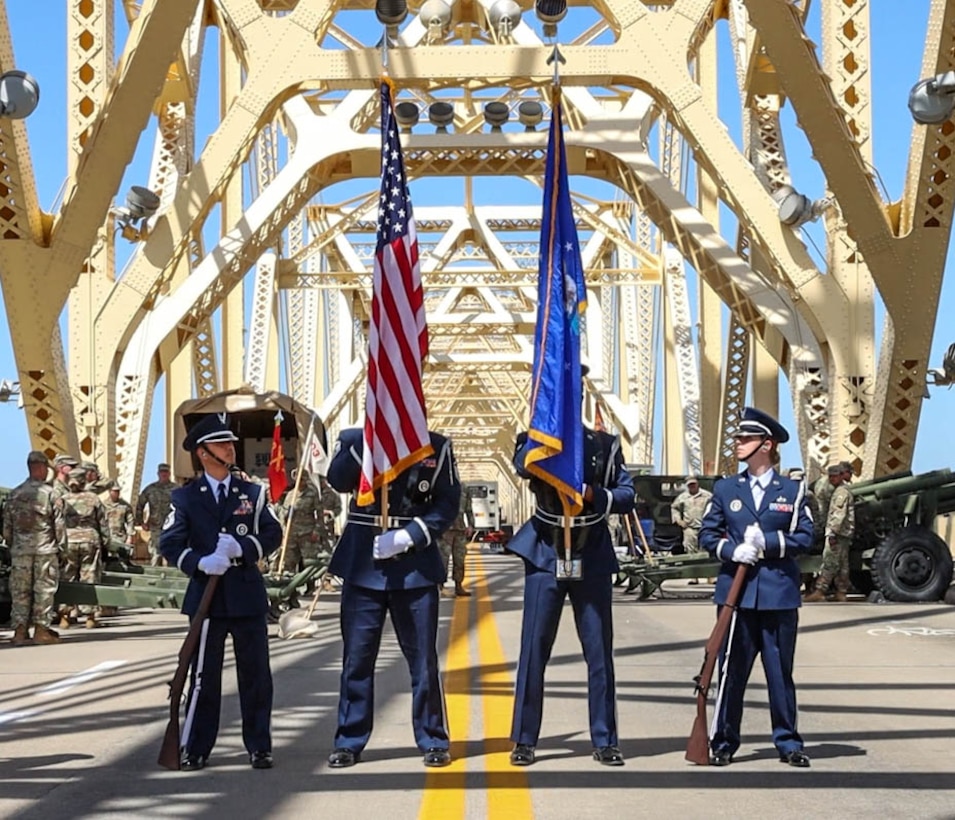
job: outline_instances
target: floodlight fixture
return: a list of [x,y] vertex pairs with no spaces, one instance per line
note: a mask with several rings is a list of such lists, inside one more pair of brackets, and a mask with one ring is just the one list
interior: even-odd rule
[[908,105],[911,114],[916,123],[929,125],[942,123],[951,117],[955,106],[955,71],[949,71],[930,78],[921,80],[913,86],[909,94]]
[[543,24],[543,32],[546,37],[556,37],[557,31],[557,23],[564,19],[567,13],[567,4],[566,0],[536,0],[535,5],[535,12],[538,18]]
[[396,104],[394,108],[395,118],[402,130],[409,133],[415,125],[419,122],[420,114],[419,108],[414,102],[404,101]]
[[132,242],[141,241],[149,235],[145,224],[159,209],[161,202],[160,197],[149,189],[142,186],[131,186],[130,190],[127,195],[125,207],[114,208],[113,213],[116,218],[123,237]]
[[448,102],[439,101],[431,104],[428,110],[429,120],[436,128],[436,133],[448,133],[447,127],[453,123],[454,117],[454,107]]
[[19,381],[3,379],[0,382],[0,402],[9,402],[14,397],[21,397],[20,385]]
[[428,29],[429,41],[441,39],[450,27],[452,16],[452,9],[450,4],[444,0],[428,0],[422,6],[419,12],[419,17],[422,24]]
[[543,117],[543,110],[542,106],[539,102],[532,100],[527,100],[520,103],[518,107],[518,116],[519,120],[525,127],[525,131],[534,131],[536,125],[542,121]]
[[510,114],[510,109],[506,103],[498,101],[493,101],[485,104],[484,109],[484,119],[491,128],[491,132],[500,132],[504,124],[508,121]]
[[782,223],[793,228],[797,228],[806,223],[818,219],[826,209],[834,203],[834,199],[830,197],[819,199],[814,201],[799,192],[791,185],[783,184],[771,195],[778,206],[778,217]]
[[408,9],[406,0],[376,0],[375,7],[375,12],[378,19],[381,24],[389,27],[395,27],[401,24],[406,18],[408,14]]
[[520,5],[514,0],[496,0],[488,12],[489,22],[497,34],[502,37],[507,37],[521,21],[522,11]]
[[36,80],[26,72],[17,70],[11,70],[0,75],[0,117],[15,119],[22,119],[28,117],[37,107],[40,95],[40,89]]

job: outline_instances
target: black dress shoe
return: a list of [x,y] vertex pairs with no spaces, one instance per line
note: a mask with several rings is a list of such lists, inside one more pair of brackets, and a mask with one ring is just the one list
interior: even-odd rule
[[785,763],[793,767],[806,768],[810,767],[810,758],[801,750],[797,750],[786,753],[781,753],[779,758],[780,762]]
[[423,760],[424,765],[428,767],[443,767],[451,764],[451,758],[449,750],[440,748],[431,748],[424,753]]
[[349,749],[341,748],[335,748],[328,758],[328,764],[330,768],[344,768],[353,766],[360,761],[360,752],[356,752]]
[[625,765],[624,759],[618,747],[610,745],[598,748],[593,750],[593,758],[601,764],[611,766],[621,766]]
[[203,769],[206,763],[206,759],[204,756],[192,754],[186,754],[181,758],[180,769],[183,771],[197,771]]
[[273,767],[274,763],[271,752],[263,751],[250,753],[250,759],[251,767],[255,769],[269,769]]
[[527,744],[517,744],[512,751],[510,755],[510,764],[516,766],[531,766],[535,761],[535,747]]
[[730,765],[732,761],[732,753],[727,749],[718,749],[711,752],[710,765],[721,767],[724,767]]

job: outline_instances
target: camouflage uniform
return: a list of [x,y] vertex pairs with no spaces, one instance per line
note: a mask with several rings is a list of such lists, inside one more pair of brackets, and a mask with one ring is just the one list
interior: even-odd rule
[[468,492],[462,491],[460,495],[459,509],[457,517],[448,529],[441,537],[439,541],[439,547],[446,568],[449,558],[452,564],[452,571],[451,576],[457,592],[462,593],[462,584],[465,574],[465,566],[467,547],[474,520],[471,496]]
[[[94,492],[84,489],[85,477],[70,475],[70,492],[63,498],[68,544],[68,549],[61,567],[62,580],[96,584],[102,579],[102,557],[109,547],[110,536],[104,505]],[[88,616],[87,626],[96,625],[92,607],[80,606],[79,611]],[[63,607],[60,612],[66,623],[61,622],[61,626],[68,626],[69,607]]]
[[59,552],[66,550],[66,535],[62,502],[55,498],[52,487],[44,481],[29,478],[10,493],[4,506],[3,537],[10,548],[12,563],[10,581],[12,601],[11,626],[17,631],[25,631],[30,625],[45,628],[49,625],[59,578]]
[[825,526],[826,545],[823,554],[822,571],[817,580],[816,589],[824,594],[834,582],[838,598],[844,601],[849,585],[849,553],[854,533],[854,500],[848,485],[844,483],[834,488],[829,504],[828,514]]
[[133,511],[129,502],[124,499],[120,498],[115,501],[108,499],[103,502],[110,536],[127,544],[131,544],[135,532]]
[[[162,525],[170,511],[172,491],[178,487],[173,481],[156,481],[144,488],[139,496],[136,508],[135,520],[144,522],[144,529],[149,532],[149,544],[150,562],[154,567],[160,563],[159,541]],[[148,503],[149,509],[148,519],[143,518],[144,510]]]
[[684,553],[689,554],[701,552],[698,542],[698,537],[704,512],[712,496],[710,492],[700,488],[697,493],[693,494],[686,490],[680,493],[671,505],[671,514],[672,522],[682,528]]
[[287,568],[294,573],[301,568],[303,560],[315,559],[321,549],[319,530],[322,510],[317,488],[311,481],[303,478],[298,490],[298,494],[295,500],[294,508],[289,508],[294,490],[286,494],[283,505],[284,509],[283,522],[288,522],[288,516],[291,512],[291,520],[287,525],[289,529],[286,545],[283,568]]
[[812,487],[812,494],[815,499],[817,510],[812,510],[814,526],[814,543],[822,543],[825,539],[825,530],[830,501],[834,488],[828,478],[825,469],[822,474]]
[[335,520],[342,510],[342,503],[340,494],[328,483],[325,477],[321,475],[320,479],[321,493],[321,505],[322,511],[319,518],[319,535],[323,551],[331,553],[334,549],[336,543]]

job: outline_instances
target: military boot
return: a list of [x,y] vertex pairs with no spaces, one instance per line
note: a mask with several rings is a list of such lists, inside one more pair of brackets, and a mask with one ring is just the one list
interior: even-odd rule
[[60,638],[57,632],[49,628],[43,626],[37,625],[34,631],[34,641],[38,644],[55,644],[60,642]]
[[805,603],[822,602],[826,600],[827,588],[823,587],[817,586],[815,590],[806,596],[803,600]]
[[835,580],[835,587],[836,589],[834,599],[837,602],[847,602],[847,594],[849,586],[849,579],[844,577],[837,577]]
[[99,624],[94,614],[90,614],[87,618],[84,626],[88,629],[92,629],[97,628]]
[[30,638],[27,626],[23,624],[19,624],[16,628],[13,636],[11,640],[12,645],[16,646],[31,645],[35,642]]

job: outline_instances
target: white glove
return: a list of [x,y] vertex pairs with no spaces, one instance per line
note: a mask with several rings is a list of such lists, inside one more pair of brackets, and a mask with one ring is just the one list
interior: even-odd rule
[[759,559],[759,549],[753,544],[744,543],[735,547],[732,557],[732,562],[755,565]]
[[223,575],[231,566],[229,559],[219,552],[215,552],[210,555],[205,556],[198,561],[198,569],[208,575]]
[[241,546],[237,540],[231,534],[225,533],[219,533],[216,552],[228,559],[243,557],[243,551]]
[[413,545],[413,540],[407,530],[401,529],[399,530],[389,531],[375,537],[373,549],[373,558],[376,560],[383,560],[405,552]]
[[765,550],[766,544],[764,534],[758,524],[751,524],[746,527],[743,540],[744,544],[750,544],[756,546],[761,552]]

